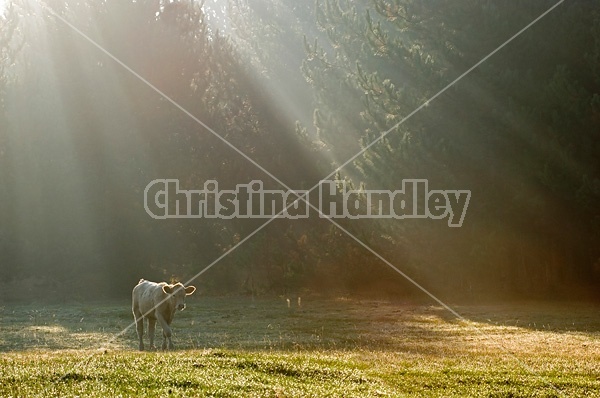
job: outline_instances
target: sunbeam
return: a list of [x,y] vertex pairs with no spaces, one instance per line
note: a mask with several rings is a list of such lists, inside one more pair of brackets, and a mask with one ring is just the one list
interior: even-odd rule
[[[410,0],[319,0],[311,6],[296,0],[0,0],[0,380],[0,396],[82,395],[91,396],[259,396],[565,395],[583,396],[599,389],[600,201],[600,2],[545,0],[534,2],[451,0],[421,2]],[[163,352],[140,353],[135,350],[153,349],[155,328],[163,334]]]

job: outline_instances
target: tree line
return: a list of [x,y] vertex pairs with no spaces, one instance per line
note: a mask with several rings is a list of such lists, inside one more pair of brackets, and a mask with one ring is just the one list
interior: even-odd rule
[[[143,192],[153,179],[178,179],[185,189],[198,189],[209,179],[226,189],[258,179],[269,189],[281,189],[278,183],[213,134],[218,134],[292,189],[309,189],[342,165],[333,177],[356,190],[398,190],[405,179],[427,179],[432,189],[470,189],[471,197],[463,225],[455,229],[437,219],[337,219],[340,226],[432,293],[451,299],[520,297],[575,298],[595,296],[600,278],[600,7],[592,2],[574,1],[560,5],[405,121],[404,118],[552,6],[552,2],[361,0],[320,0],[310,5],[288,0],[233,0],[226,2],[160,1],[46,2],[51,9],[78,28],[84,37],[39,5],[13,0],[0,17],[0,277],[4,287],[1,299],[49,296],[65,299],[127,295],[139,278],[184,281],[206,268],[262,225],[266,219],[153,219],[144,211]],[[275,219],[205,272],[194,282],[206,294],[362,294],[395,297],[422,297],[417,288],[339,228],[314,212],[305,220]],[[213,130],[209,131],[175,105],[171,100]],[[369,145],[369,149],[345,166],[346,161]],[[91,43],[90,38],[123,65]]]

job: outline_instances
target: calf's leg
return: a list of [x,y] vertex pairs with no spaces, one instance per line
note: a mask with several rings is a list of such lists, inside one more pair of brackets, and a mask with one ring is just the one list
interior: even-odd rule
[[168,348],[169,349],[173,349],[174,347],[171,337],[172,336],[172,332],[170,326],[162,315],[157,315],[157,318],[163,330],[163,338],[162,349],[164,350]]
[[142,316],[141,312],[134,310],[134,317],[136,325],[136,331],[138,336],[139,342],[139,350],[142,351],[144,350],[143,337],[144,327],[143,323],[144,319]]
[[150,349],[155,349],[154,342],[156,319],[154,318],[148,318],[148,329],[149,339]]

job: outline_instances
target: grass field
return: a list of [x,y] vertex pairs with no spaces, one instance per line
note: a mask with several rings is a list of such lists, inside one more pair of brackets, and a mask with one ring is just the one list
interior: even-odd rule
[[176,350],[169,352],[138,352],[134,328],[116,336],[133,321],[128,302],[17,305],[5,304],[0,307],[0,397],[65,396],[107,397],[111,396],[318,397],[488,396],[493,397],[600,396],[600,306],[587,304],[531,304],[460,306],[454,307],[467,321],[455,320],[440,307],[376,301],[304,299],[301,308],[278,299],[252,300],[244,298],[196,298],[188,301],[188,309],[177,314],[173,325]]

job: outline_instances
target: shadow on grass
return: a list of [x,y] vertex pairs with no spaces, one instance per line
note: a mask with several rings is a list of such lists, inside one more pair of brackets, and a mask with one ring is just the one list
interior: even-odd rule
[[[527,334],[533,350],[540,341],[561,335],[597,338],[600,331],[600,321],[597,307],[582,304],[572,305],[527,304],[472,306],[461,306],[454,308],[469,321],[459,321],[441,307],[368,300],[324,299],[304,299],[300,308],[295,300],[289,303],[282,299],[267,299],[253,300],[243,297],[203,298],[190,299],[186,310],[177,313],[173,322],[174,342],[177,349],[197,349],[212,348],[254,350],[373,350],[413,353],[422,355],[450,353],[457,354],[481,350],[486,347],[492,350],[506,350],[497,344],[497,339],[505,342],[513,336]],[[129,301],[62,304],[58,305],[30,304],[3,305],[0,309],[0,351],[17,351],[37,349],[137,349],[137,338],[133,326],[119,337],[116,336],[133,322]],[[161,328],[157,326],[156,339],[160,343]],[[573,344],[585,344],[575,338]],[[518,349],[527,349],[526,343]]]

